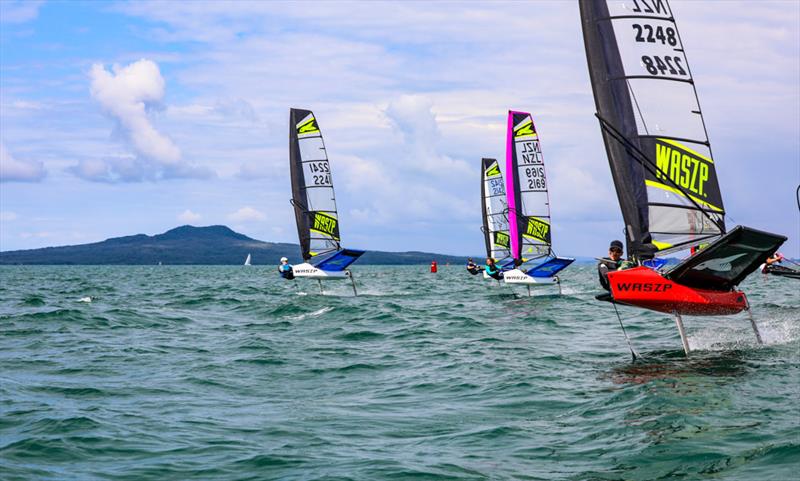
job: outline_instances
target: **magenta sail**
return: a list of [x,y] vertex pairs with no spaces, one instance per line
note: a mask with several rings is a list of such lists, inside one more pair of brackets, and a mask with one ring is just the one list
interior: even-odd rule
[[509,220],[512,254],[517,265],[552,255],[550,210],[547,177],[538,134],[530,112],[509,111],[507,141],[507,191]]

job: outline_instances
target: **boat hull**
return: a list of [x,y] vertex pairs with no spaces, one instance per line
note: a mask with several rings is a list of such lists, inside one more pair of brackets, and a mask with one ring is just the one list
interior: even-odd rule
[[304,263],[293,266],[293,271],[295,278],[304,278],[322,280],[341,280],[350,278],[350,272],[346,270],[336,271],[329,271],[320,269],[308,263]]
[[558,283],[558,277],[533,277],[525,273],[519,269],[513,269],[504,272],[503,279],[506,284],[539,285],[553,285]]
[[660,312],[702,316],[711,315],[724,315],[735,314],[747,309],[748,305],[747,299],[744,293],[736,290],[724,291],[716,291],[693,288],[682,285],[665,278],[658,273],[647,267],[637,267],[629,270],[610,272],[608,276],[613,302],[644,308]]

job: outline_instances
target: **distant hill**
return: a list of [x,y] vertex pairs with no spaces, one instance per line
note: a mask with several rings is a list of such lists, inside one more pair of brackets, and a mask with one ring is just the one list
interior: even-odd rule
[[[277,265],[280,257],[287,256],[293,264],[301,262],[298,244],[263,242],[236,232],[225,226],[196,227],[185,225],[154,236],[142,234],[108,239],[101,242],[78,245],[0,252],[0,264],[123,265],[154,265],[160,262],[166,265],[242,265],[247,255],[251,253],[253,265]],[[359,264],[401,265],[408,264],[424,264],[434,260],[442,264],[448,263],[461,264],[466,262],[466,257],[420,252],[404,252],[400,253],[369,251],[359,260]]]

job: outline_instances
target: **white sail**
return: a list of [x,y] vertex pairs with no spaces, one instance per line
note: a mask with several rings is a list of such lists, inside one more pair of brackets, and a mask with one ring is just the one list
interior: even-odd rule
[[244,262],[245,267],[246,266],[250,266],[251,264],[251,254],[248,254]]

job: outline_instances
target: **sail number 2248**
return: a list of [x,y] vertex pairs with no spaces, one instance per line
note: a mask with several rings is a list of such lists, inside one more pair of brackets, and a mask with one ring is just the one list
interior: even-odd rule
[[688,76],[688,74],[681,63],[683,59],[678,56],[671,56],[667,55],[662,57],[657,55],[651,56],[645,55],[641,57],[642,64],[650,75],[656,75]]

